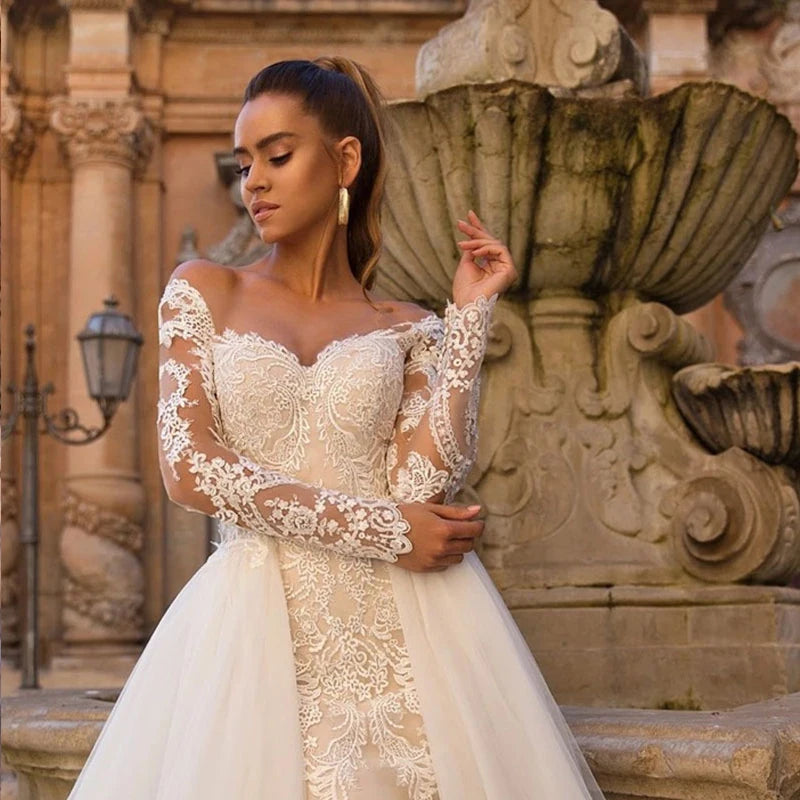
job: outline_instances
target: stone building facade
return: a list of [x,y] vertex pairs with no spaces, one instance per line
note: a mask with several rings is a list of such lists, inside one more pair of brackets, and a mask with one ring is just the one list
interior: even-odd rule
[[[164,496],[156,453],[157,343],[156,303],[169,274],[187,248],[205,253],[227,237],[239,216],[214,156],[231,148],[231,130],[247,78],[270,61],[335,53],[355,58],[371,70],[388,99],[414,96],[415,59],[420,45],[466,10],[465,0],[2,0],[3,47],[0,80],[2,108],[2,383],[20,379],[24,324],[35,324],[40,379],[55,383],[51,409],[71,406],[89,423],[100,419],[86,393],[76,334],[111,292],[145,335],[136,389],[102,440],[85,448],[65,447],[52,439],[42,438],[41,631],[44,658],[47,663],[134,657],[171,600],[208,554],[208,519],[174,507]],[[602,4],[617,15],[647,58],[652,92],[663,92],[684,81],[720,79],[772,100],[796,123],[800,114],[800,5],[729,0],[609,0]],[[2,450],[2,548],[3,648],[12,646],[17,636],[18,497],[19,443],[14,436]],[[719,361],[735,362],[742,331],[719,297],[689,316],[715,345]],[[197,232],[190,244],[182,235],[188,226]]]

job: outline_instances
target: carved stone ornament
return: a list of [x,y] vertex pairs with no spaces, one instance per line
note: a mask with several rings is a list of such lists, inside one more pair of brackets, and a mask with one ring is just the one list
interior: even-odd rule
[[0,154],[3,166],[14,177],[22,176],[27,168],[35,145],[35,132],[33,124],[27,119],[23,113],[18,100],[13,95],[3,94],[0,98]]
[[778,30],[767,51],[762,68],[770,86],[769,97],[776,102],[783,103],[800,102],[800,0],[789,0],[784,13],[784,23]]
[[473,208],[493,233],[508,243],[520,277],[512,290],[534,298],[543,292],[583,292],[593,296],[625,290],[665,304],[680,314],[698,308],[726,287],[752,252],[768,224],[772,210],[785,195],[797,171],[796,136],[788,119],[765,101],[724,83],[691,83],[652,98],[594,99],[554,97],[548,90],[511,80],[502,83],[452,87],[421,100],[397,102],[388,108],[393,127],[384,216],[384,266],[389,291],[407,293],[410,282],[434,300],[449,290],[460,254],[453,237],[453,220]]
[[416,73],[417,93],[422,96],[457,84],[495,82],[513,78],[542,85],[572,89],[601,86],[616,78],[633,78],[642,92],[645,88],[646,78],[643,60],[613,14],[603,9],[593,0],[546,0],[532,3],[528,0],[471,0],[464,17],[444,27],[436,37],[423,45],[418,55]]
[[788,363],[737,368],[718,364],[700,364],[683,369],[673,377],[673,390],[680,410],[692,429],[712,452],[720,452],[736,446],[771,464],[786,464],[800,469],[800,361]]
[[64,619],[66,638],[77,639],[109,638],[116,639],[134,638],[140,634],[143,624],[142,610],[144,602],[144,572],[139,556],[143,540],[143,528],[117,511],[102,507],[67,490],[62,507],[65,517],[60,552],[63,567]]
[[468,483],[490,513],[480,556],[503,591],[533,587],[789,580],[800,564],[797,491],[785,466],[768,464],[740,449],[712,453],[683,420],[670,390],[675,371],[713,358],[709,343],[679,314],[703,305],[728,284],[752,251],[796,174],[795,135],[788,120],[767,102],[724,84],[688,84],[653,98],[594,99],[558,96],[546,89],[512,80],[496,84],[458,86],[389,107],[393,127],[383,221],[384,245],[376,287],[388,295],[433,306],[449,294],[459,255],[452,222],[474,208],[490,232],[509,244],[519,277],[496,305],[492,337],[487,349],[480,415],[481,445]]
[[686,572],[704,580],[722,582],[746,579],[755,582],[788,582],[800,569],[800,508],[794,475],[791,471],[772,469],[747,452],[735,447],[716,456],[700,474],[692,475],[664,494],[660,507],[661,512],[672,520],[671,534],[674,552]]
[[147,119],[136,99],[127,99],[122,101],[108,100],[76,100],[60,96],[51,101],[51,126],[60,135],[73,167],[90,161],[117,162],[138,172],[144,168],[152,151],[154,136],[152,123]]

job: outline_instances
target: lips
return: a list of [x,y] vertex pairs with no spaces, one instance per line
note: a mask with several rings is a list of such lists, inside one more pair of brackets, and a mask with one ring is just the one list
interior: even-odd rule
[[267,219],[280,207],[276,204],[267,202],[267,201],[260,200],[252,203],[250,207],[254,220],[259,222]]

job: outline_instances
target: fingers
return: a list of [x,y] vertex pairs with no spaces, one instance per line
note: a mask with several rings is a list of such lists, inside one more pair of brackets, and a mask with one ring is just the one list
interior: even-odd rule
[[[463,555],[458,554],[456,555],[449,556],[440,560],[439,563],[445,565],[445,569],[448,566],[459,563],[465,559]],[[437,567],[436,571],[443,568],[441,567]]]
[[468,212],[468,217],[472,223],[474,225],[485,230],[483,224],[478,216],[471,208]]
[[429,506],[432,512],[445,519],[459,520],[464,519],[469,519],[473,517],[482,510],[480,505],[464,506],[457,506],[444,504],[430,503]]
[[489,232],[482,228],[477,228],[462,220],[458,220],[458,226],[459,230],[472,238],[489,238],[493,240],[496,239]]
[[471,255],[474,257],[482,255],[493,254],[501,256],[506,256],[508,252],[506,247],[500,243],[492,240],[469,240],[471,241],[460,242],[456,243],[465,251],[471,251]]
[[448,525],[449,530],[447,537],[448,542],[457,541],[461,539],[471,539],[476,538],[482,534],[485,524],[484,520],[462,520],[460,521],[451,521]]
[[468,221],[458,219],[458,227],[464,232],[472,236],[483,236],[493,239],[497,238],[485,227],[475,212],[470,209],[468,212]]
[[457,246],[467,249],[483,246],[493,246],[503,247],[499,240],[482,238],[474,238],[468,240],[457,242]]
[[449,540],[444,552],[444,556],[461,555],[465,553],[473,551],[475,547],[477,537],[470,538],[459,538]]

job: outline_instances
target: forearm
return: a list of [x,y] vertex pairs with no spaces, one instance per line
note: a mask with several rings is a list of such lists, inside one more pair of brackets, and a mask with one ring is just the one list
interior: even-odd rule
[[299,481],[285,474],[264,468],[224,447],[206,443],[202,450],[194,448],[184,453],[180,480],[165,480],[170,498],[181,507],[264,534],[320,546],[345,555],[395,561],[398,554],[411,550],[411,544],[406,535],[411,528],[393,500],[362,498]]
[[449,302],[444,317],[444,334],[433,379],[427,389],[427,397],[418,392],[408,396],[399,434],[389,451],[387,467],[392,498],[406,501],[449,502],[460,489],[474,461],[477,447],[477,416],[481,382],[480,373],[488,339],[491,318],[497,295],[487,298],[481,297],[461,308]]

